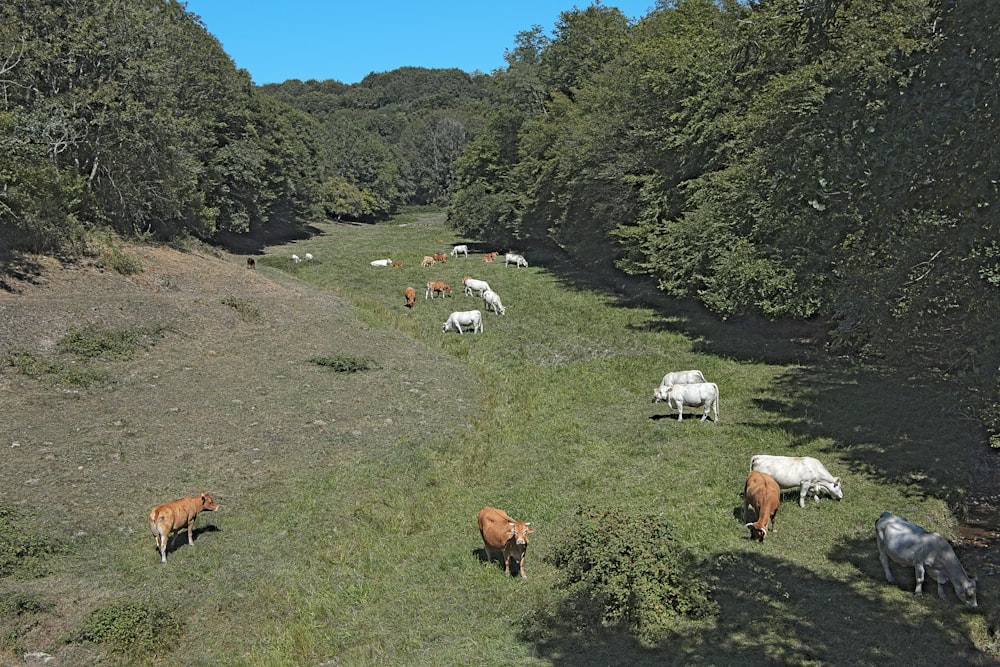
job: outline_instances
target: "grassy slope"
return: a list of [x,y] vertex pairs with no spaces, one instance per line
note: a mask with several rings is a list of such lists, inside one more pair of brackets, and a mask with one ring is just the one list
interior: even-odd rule
[[[70,547],[46,578],[0,580],[0,594],[21,590],[58,603],[53,611],[5,621],[6,651],[43,650],[75,663],[97,662],[101,647],[59,644],[58,633],[107,600],[156,601],[188,621],[184,638],[159,653],[159,664],[517,664],[943,664],[986,660],[973,646],[985,640],[989,615],[964,614],[956,600],[916,599],[905,590],[884,584],[874,547],[873,521],[885,508],[949,535],[955,530],[945,500],[958,501],[983,445],[959,420],[957,397],[811,357],[807,348],[739,325],[721,325],[633,286],[614,293],[595,286],[585,270],[529,253],[529,270],[485,264],[476,256],[421,270],[419,259],[456,241],[440,223],[420,217],[403,225],[323,226],[323,235],[277,249],[222,290],[260,303],[263,322],[243,322],[208,296],[175,294],[172,333],[137,360],[110,368],[129,382],[67,395],[29,382],[5,394],[3,437],[21,445],[1,452],[0,504],[21,504],[34,522],[65,538]],[[582,503],[624,505],[638,512],[661,511],[685,543],[710,566],[722,611],[715,623],[649,650],[612,631],[569,632],[534,645],[518,638],[524,612],[555,598],[558,574],[546,561],[553,535]],[[735,512],[750,455],[760,452],[817,455],[845,479],[845,500],[798,508],[789,495],[778,514],[778,532],[763,545],[750,544]],[[205,487],[222,497],[223,511],[208,517],[194,549],[182,545],[160,566],[143,522],[148,506]],[[483,504],[494,504],[537,527],[526,562],[530,580],[510,580],[478,561],[475,514]],[[678,422],[649,399],[663,372],[698,367],[721,386],[721,423]],[[483,335],[441,334],[448,312],[482,306],[457,288],[466,274],[488,280],[507,305],[507,316],[486,315]],[[310,355],[360,353],[378,360],[380,369],[341,377],[307,363]],[[424,301],[422,285],[433,277],[453,284],[455,298]],[[389,255],[404,268],[372,269],[368,260]],[[418,288],[417,308],[404,309],[403,287]],[[993,582],[981,579],[981,604],[989,610]],[[313,252],[318,261],[291,265],[290,253]],[[210,325],[190,311],[214,308]],[[906,587],[913,573],[895,570]]]

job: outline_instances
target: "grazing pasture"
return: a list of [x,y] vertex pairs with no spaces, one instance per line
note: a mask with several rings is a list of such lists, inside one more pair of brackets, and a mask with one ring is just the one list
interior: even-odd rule
[[[960,394],[820,355],[796,333],[762,322],[718,322],[620,275],[608,283],[550,250],[524,247],[528,268],[480,262],[484,248],[450,233],[439,214],[422,213],[379,225],[318,224],[321,234],[257,254],[257,271],[247,271],[243,256],[132,247],[144,271],[131,277],[44,264],[43,279],[0,297],[0,565],[0,663],[20,662],[24,653],[49,653],[63,664],[402,665],[650,665],[993,664],[996,618],[993,578],[969,565],[969,550],[955,549],[971,575],[979,575],[979,608],[972,614],[956,601],[916,596],[904,570],[897,585],[886,584],[873,536],[874,522],[887,509],[954,540],[970,483],[992,455],[973,423],[963,418]],[[559,546],[572,541],[582,506],[662,519],[694,560],[718,608],[714,615],[677,624],[657,641],[641,640],[616,625],[580,624],[561,586]],[[761,453],[817,457],[843,482],[844,498],[797,506],[793,493],[784,496],[777,529],[763,543],[751,542],[740,512],[750,456]],[[460,286],[470,266],[514,307],[476,336],[440,335],[450,311],[480,308],[481,298],[461,293],[406,308],[401,291],[434,279]],[[529,580],[511,577],[483,558],[476,513],[487,504],[532,522]],[[194,548],[177,548],[162,564],[145,523],[149,508],[165,499],[195,494],[207,488],[222,508],[199,519]],[[721,388],[723,418],[717,425],[681,420],[649,398],[666,371],[696,367]],[[82,358],[58,347],[64,331],[146,331],[132,356]],[[52,364],[95,370],[89,385],[63,384],[59,373],[24,373],[9,361],[28,354]],[[468,243],[472,265],[458,259],[421,268],[421,257],[450,249]],[[311,359],[371,359],[356,372],[338,372]],[[372,271],[368,257],[400,260],[402,267]],[[223,299],[243,300],[259,317],[244,318]],[[290,261],[309,252],[323,261]]]

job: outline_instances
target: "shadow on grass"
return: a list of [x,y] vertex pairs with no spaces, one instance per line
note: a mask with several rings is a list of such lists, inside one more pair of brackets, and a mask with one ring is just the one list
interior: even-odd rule
[[[472,554],[483,564],[489,561],[485,548],[480,547],[472,550]],[[490,564],[504,573],[505,569],[502,556],[494,556]],[[515,578],[520,576],[520,566],[516,561],[512,560],[510,564],[510,577]]]
[[[183,530],[170,536],[167,543],[166,553],[168,556],[175,551],[183,546],[188,546],[187,530]],[[201,527],[196,527],[192,532],[193,539],[197,543],[200,535],[204,533],[213,533],[222,531],[219,527],[213,524],[208,524]]]
[[[872,540],[852,540],[833,547],[834,556],[858,567],[856,585],[826,578],[768,554],[766,542],[752,553],[716,555],[711,574],[720,611],[713,624],[679,632],[653,648],[642,645],[625,632],[606,627],[573,628],[570,619],[578,617],[575,609],[561,609],[551,632],[534,644],[536,653],[556,666],[657,665],[802,665],[806,664],[885,665],[996,664],[980,653],[965,634],[960,616],[966,612],[956,600],[942,601],[926,595],[917,613],[905,613],[879,592],[878,577],[882,576]],[[872,627],[878,627],[878,642],[871,643]]]

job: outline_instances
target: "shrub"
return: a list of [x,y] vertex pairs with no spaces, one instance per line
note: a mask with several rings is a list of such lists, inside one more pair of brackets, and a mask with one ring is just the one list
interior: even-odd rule
[[103,356],[114,359],[125,360],[131,358],[135,349],[141,345],[141,337],[151,332],[140,330],[131,331],[127,330],[105,330],[92,328],[72,329],[59,341],[57,346],[60,352],[69,353],[85,358],[94,358]]
[[669,526],[659,517],[652,515],[632,516],[620,508],[603,509],[582,508],[577,511],[580,521],[558,543],[553,556],[547,559],[562,571],[560,589],[565,590],[566,596],[556,614],[536,614],[531,622],[583,630],[597,625],[624,629],[648,646],[658,644],[671,630],[679,630],[684,622],[714,616],[719,608],[711,598],[709,586],[702,580],[693,558],[675,539]]
[[137,653],[147,654],[153,652],[158,648],[166,645],[181,634],[181,624],[169,612],[146,604],[132,603],[117,603],[95,609],[86,615],[75,629],[64,640],[68,642],[87,641],[102,644],[111,652],[120,654],[129,653],[131,658]]
[[366,357],[355,357],[342,354],[324,357],[313,357],[309,361],[318,365],[330,368],[337,372],[355,372],[373,369],[377,367],[374,360]]
[[16,574],[23,577],[37,577],[48,573],[47,565],[53,555],[58,553],[63,549],[56,542],[36,533],[20,522],[14,509],[0,505],[0,577],[8,577]]
[[86,387],[106,380],[108,376],[85,365],[70,365],[58,360],[50,360],[37,357],[28,351],[20,350],[11,350],[5,355],[4,363],[14,368],[19,372],[38,381],[48,380],[57,384],[78,387]]
[[98,265],[104,268],[108,268],[122,275],[132,275],[142,272],[143,268],[140,260],[124,252],[116,247],[107,247],[101,254]]
[[229,295],[222,299],[223,304],[231,307],[236,310],[244,321],[249,322],[256,322],[260,320],[262,316],[259,308],[251,299],[244,297],[237,297]]

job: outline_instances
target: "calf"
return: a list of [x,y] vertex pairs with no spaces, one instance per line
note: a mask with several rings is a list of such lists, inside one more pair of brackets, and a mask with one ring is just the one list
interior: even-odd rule
[[482,296],[486,312],[492,310],[500,315],[505,315],[505,308],[502,303],[498,294],[490,289],[487,289],[482,292]]
[[434,253],[433,258],[436,262],[445,263],[446,263],[447,259],[446,255],[442,253]]
[[483,260],[485,262],[493,262],[499,253],[495,251],[484,254]]
[[880,560],[888,583],[895,583],[889,564],[890,559],[899,564],[914,567],[916,582],[915,595],[921,595],[925,574],[937,581],[939,598],[945,599],[944,584],[950,581],[958,598],[969,608],[977,607],[977,580],[969,578],[949,543],[939,533],[931,533],[919,526],[888,512],[883,512],[875,525],[876,537]]
[[437,293],[443,297],[452,294],[452,290],[449,285],[441,281],[428,281],[426,285],[425,300],[429,298],[433,299]]
[[465,255],[463,256],[468,257],[468,246],[464,244],[454,246],[450,253],[452,257],[456,257],[460,254]]
[[[776,481],[769,475],[755,471],[750,471],[745,485],[743,507],[743,520],[746,528],[750,528],[750,538],[763,542],[768,532],[768,527],[774,531],[775,518],[780,502],[780,489]],[[757,517],[755,522],[747,522],[748,512],[750,506],[754,508]]]
[[255,269],[256,267],[256,262],[254,258],[252,257],[248,257],[246,261],[247,268],[250,269]]
[[701,421],[705,421],[709,416],[710,411],[714,410],[714,421],[719,422],[719,391],[716,383],[678,384],[667,386],[660,385],[654,392],[653,403],[666,401],[671,409],[678,409],[678,422],[683,419],[683,406],[695,407],[704,406],[704,413]]
[[431,266],[436,262],[432,256],[424,256],[421,262],[421,267],[423,268]]
[[843,491],[840,477],[833,477],[820,461],[811,457],[798,457],[763,455],[752,456],[749,468],[771,475],[782,489],[800,488],[799,507],[805,507],[805,498],[812,489],[815,501],[819,503],[819,491],[824,490],[838,500],[843,498]]
[[398,261],[392,261],[391,263],[391,267],[402,267],[403,265],[403,263]]
[[411,287],[406,287],[404,291],[406,302],[405,306],[412,309],[415,306],[416,290]]
[[457,330],[459,334],[463,333],[462,327],[472,327],[473,333],[482,332],[483,328],[481,311],[476,310],[470,311],[460,311],[452,312],[442,327],[442,332],[445,333],[453,329]]
[[522,255],[514,253],[506,253],[505,258],[505,267],[512,263],[514,263],[516,267],[528,267],[528,262]]
[[504,511],[487,505],[478,513],[478,524],[483,541],[485,554],[488,562],[492,562],[494,552],[499,552],[503,559],[505,574],[510,575],[510,560],[512,557],[517,564],[519,573],[522,578],[527,578],[524,566],[524,560],[528,544],[528,535],[535,532],[530,522],[516,521]]
[[479,292],[480,296],[485,290],[489,290],[490,288],[489,284],[485,281],[476,279],[466,275],[463,280],[465,294],[471,296],[475,292]]
[[167,546],[171,534],[176,533],[186,528],[188,536],[188,543],[193,546],[193,528],[198,514],[203,511],[217,511],[219,507],[208,493],[202,492],[199,496],[185,497],[154,507],[149,514],[148,524],[156,540],[156,544],[161,556],[161,562],[165,563]]

